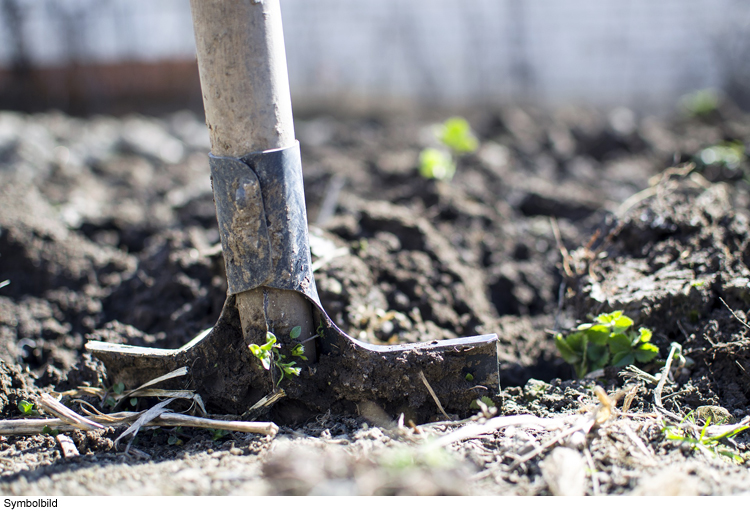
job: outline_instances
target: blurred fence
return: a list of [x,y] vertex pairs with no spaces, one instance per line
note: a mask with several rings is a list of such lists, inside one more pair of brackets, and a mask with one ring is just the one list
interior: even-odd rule
[[[736,0],[281,0],[291,85],[296,106],[335,105],[367,106],[400,103],[459,105],[492,104],[518,100],[556,104],[568,102],[655,108],[670,106],[682,94],[703,87],[723,88],[742,102],[747,102],[750,73],[750,1]],[[56,106],[74,112],[138,109],[154,106],[201,108],[188,0],[0,0],[0,106],[30,110]]]

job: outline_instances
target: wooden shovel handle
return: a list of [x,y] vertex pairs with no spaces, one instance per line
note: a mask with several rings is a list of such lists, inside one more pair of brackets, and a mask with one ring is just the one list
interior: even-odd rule
[[287,147],[294,143],[295,137],[279,0],[191,0],[197,54],[206,120],[210,134],[212,153],[217,156],[241,157],[252,152]]

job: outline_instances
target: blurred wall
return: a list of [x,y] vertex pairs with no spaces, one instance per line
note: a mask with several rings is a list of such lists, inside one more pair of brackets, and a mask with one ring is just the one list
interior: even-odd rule
[[[455,106],[524,101],[554,104],[574,102],[608,106],[625,105],[653,109],[672,107],[679,96],[699,88],[718,87],[745,103],[750,67],[750,1],[732,0],[281,0],[291,85],[296,108],[343,105],[366,107],[393,104],[434,104]],[[0,0],[0,106],[31,110],[52,106],[75,112],[139,109],[152,105],[166,109],[188,106],[201,109],[188,0]]]

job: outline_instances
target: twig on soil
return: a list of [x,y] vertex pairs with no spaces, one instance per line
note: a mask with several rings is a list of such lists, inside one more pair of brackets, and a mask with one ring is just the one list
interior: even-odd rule
[[62,434],[58,434],[55,438],[60,446],[64,457],[69,458],[79,456],[79,452],[74,443],[67,435]]
[[681,346],[677,343],[673,342],[671,345],[670,351],[661,374],[659,381],[654,391],[654,403],[660,410],[664,410],[662,399],[662,395],[663,389],[668,377],[674,355]]
[[728,305],[724,300],[723,298],[719,297],[719,299],[724,305],[731,313],[745,328],[750,329],[750,325],[739,317],[735,311],[730,307]]
[[419,375],[421,379],[437,406],[439,410],[448,420],[454,419],[446,413],[440,401],[432,388],[426,378],[423,372],[419,370]]
[[174,426],[192,427],[213,430],[237,431],[237,432],[261,434],[274,437],[278,432],[278,426],[271,422],[231,421],[210,419],[175,413],[164,413],[156,420],[156,424],[148,424],[151,425]]
[[570,265],[572,257],[566,247],[563,245],[561,235],[558,224],[554,217],[550,217],[550,223],[557,246],[561,254],[562,258],[563,269],[567,277],[574,277],[575,274]]
[[43,393],[40,398],[40,406],[46,411],[58,417],[62,420],[78,429],[89,431],[105,428],[100,424],[92,421],[76,413],[65,406],[49,394]]
[[588,416],[582,421],[565,431],[559,434],[550,441],[528,453],[517,458],[508,468],[510,472],[520,465],[534,458],[553,446],[559,444],[566,438],[581,430],[586,434],[591,430],[596,423],[595,416]]
[[427,448],[431,449],[441,447],[445,447],[453,443],[491,433],[501,428],[513,426],[535,426],[547,430],[557,429],[563,426],[567,419],[546,419],[527,414],[501,417],[490,419],[481,424],[469,424],[452,432],[442,436],[428,445]]
[[647,447],[639,436],[626,424],[622,424],[622,429],[625,434],[647,458],[649,463],[648,465],[652,466],[656,464],[653,457],[653,452]]
[[596,474],[597,473],[595,465],[593,458],[589,449],[584,447],[583,452],[585,458],[590,471],[590,478],[591,476],[593,495],[597,496],[601,495],[601,491],[599,481]]
[[640,384],[637,384],[632,387],[628,391],[625,396],[621,410],[624,414],[628,412],[632,403],[640,388]]
[[[270,422],[260,422],[217,420],[173,413],[162,413],[157,417],[142,425],[148,427],[170,427],[174,426],[193,427],[212,430],[221,429],[240,432],[275,436],[278,431],[278,426]],[[63,432],[74,431],[79,428],[59,418],[49,418],[47,419],[22,419],[0,420],[0,435],[30,435],[43,433],[46,428]],[[129,424],[141,417],[146,412],[116,412],[118,413],[90,415],[90,419],[102,424],[102,428],[111,427],[117,427]]]
[[137,434],[141,427],[145,424],[151,421],[167,411],[167,405],[175,399],[170,398],[157,404],[140,415],[136,421],[123,433],[114,441],[115,448],[116,448],[120,440],[127,436],[132,435],[132,436],[125,449],[125,453],[128,453],[132,440]]
[[46,427],[50,430],[67,431],[73,431],[81,429],[59,418],[49,418],[45,419],[20,419],[0,420],[0,435],[35,435],[44,433]]

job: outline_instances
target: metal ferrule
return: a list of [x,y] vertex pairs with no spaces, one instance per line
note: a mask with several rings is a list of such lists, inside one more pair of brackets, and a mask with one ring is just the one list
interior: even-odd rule
[[252,153],[241,158],[209,156],[212,184],[221,241],[226,268],[229,295],[233,295],[262,286],[301,292],[318,304],[319,300],[311,268],[305,200],[299,143],[287,148]]

